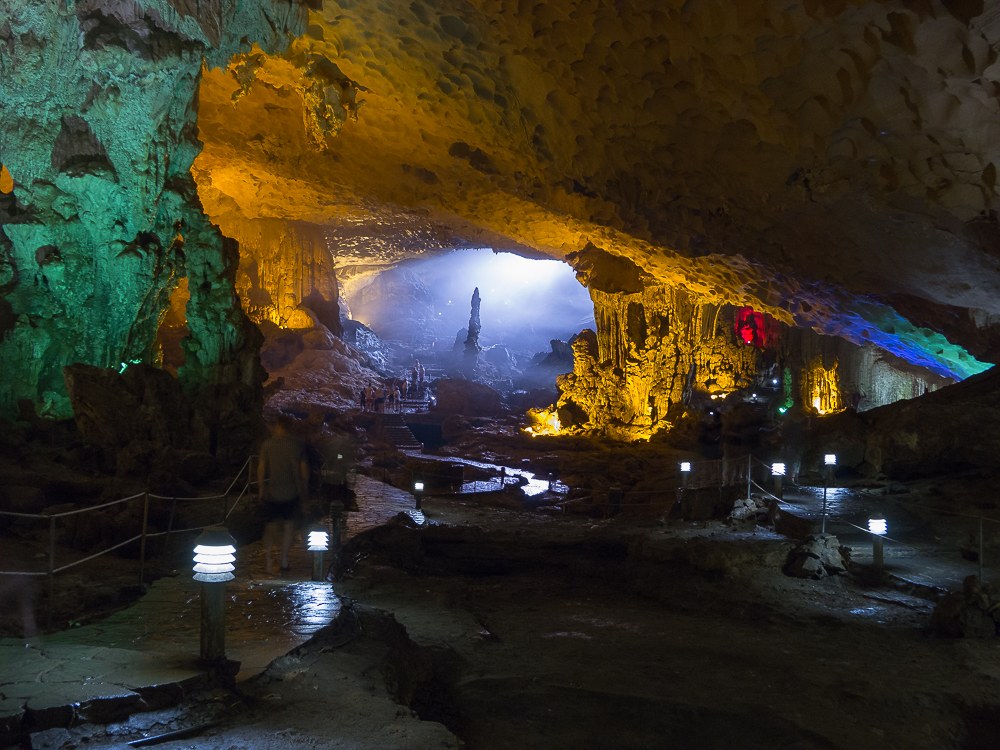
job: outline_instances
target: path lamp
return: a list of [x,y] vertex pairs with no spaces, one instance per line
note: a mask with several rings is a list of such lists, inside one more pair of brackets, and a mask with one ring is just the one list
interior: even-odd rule
[[786,464],[781,462],[776,462],[771,464],[771,472],[774,479],[774,494],[779,500],[783,499],[782,482],[786,472]]
[[689,462],[680,462],[680,468],[682,483],[682,487],[685,488],[687,487],[691,471],[692,471],[692,464]]
[[312,581],[322,581],[324,576],[323,565],[324,554],[329,548],[329,534],[323,527],[316,527],[308,532],[308,551],[313,552],[313,558]]
[[422,496],[424,489],[424,483],[421,481],[415,481],[413,487],[413,492],[415,499],[415,510],[422,510]]
[[884,562],[883,545],[883,536],[887,534],[887,521],[881,513],[877,513],[868,519],[868,529],[873,538],[873,563],[875,567],[881,568]]
[[220,661],[225,659],[225,598],[226,582],[234,579],[235,541],[224,526],[211,526],[206,528],[195,541],[194,556],[194,579],[202,583],[201,608],[200,654],[203,661]]
[[827,514],[827,490],[830,483],[833,479],[833,474],[837,459],[836,454],[825,454],[824,457],[825,472],[824,477],[824,488],[821,533],[825,535],[825,530]]

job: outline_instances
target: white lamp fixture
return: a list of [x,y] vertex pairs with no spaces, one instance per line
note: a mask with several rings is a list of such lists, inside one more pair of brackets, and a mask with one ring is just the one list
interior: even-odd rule
[[417,492],[422,492],[424,489],[424,483],[422,482],[415,482],[414,485],[414,490]]
[[329,535],[327,530],[311,530],[308,534],[308,551],[327,551],[329,548]]
[[786,476],[786,467],[785,463],[777,462],[776,463],[772,463],[771,470],[773,476]]
[[687,473],[691,472],[691,468],[692,466],[690,462],[680,462],[680,471],[683,473]]
[[868,529],[870,533],[881,536],[887,534],[887,522],[885,518],[879,517],[873,517],[868,520]]
[[235,542],[226,527],[206,527],[195,541],[194,556],[194,579],[202,582],[201,601],[201,613],[200,654],[203,661],[214,662],[225,659],[225,598],[226,582],[234,578]]
[[837,456],[834,454],[825,454],[824,459],[824,463],[828,466],[832,466],[836,465],[837,461]]
[[224,527],[207,527],[201,535],[197,538],[194,550],[194,579],[203,582],[224,582],[234,579],[235,541]]
[[329,549],[329,534],[324,527],[315,527],[309,531],[307,544],[308,551],[313,552],[313,561],[312,580],[319,582],[323,580],[323,564],[324,552]]

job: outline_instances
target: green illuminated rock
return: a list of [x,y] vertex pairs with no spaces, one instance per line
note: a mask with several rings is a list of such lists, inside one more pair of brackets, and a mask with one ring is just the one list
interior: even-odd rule
[[186,311],[189,336],[183,343],[187,360],[179,373],[182,386],[193,396],[242,382],[260,397],[259,333],[243,313],[234,290],[239,248],[205,217],[189,170],[198,151],[196,97],[203,66],[224,67],[232,56],[256,43],[268,51],[280,51],[305,29],[305,6],[285,0],[217,0],[192,4],[170,0],[26,2],[0,0],[0,161],[13,179],[13,190],[0,195],[0,416],[14,416],[18,399],[31,399],[41,414],[63,418],[72,414],[63,378],[62,366],[78,362],[116,370],[129,361],[155,362],[154,339],[171,291],[186,276],[191,295]]

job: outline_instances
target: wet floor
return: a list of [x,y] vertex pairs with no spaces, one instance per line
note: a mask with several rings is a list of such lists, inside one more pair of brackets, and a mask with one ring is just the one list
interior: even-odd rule
[[521,491],[528,497],[536,496],[548,491],[565,494],[570,488],[558,481],[549,482],[548,478],[523,469],[461,458],[424,455],[421,459],[438,461],[451,464],[462,464],[488,472],[493,475],[489,480],[481,479],[477,481],[464,482],[457,494],[465,494],[485,492],[501,491],[504,484],[516,484],[521,477],[528,482],[521,486]]

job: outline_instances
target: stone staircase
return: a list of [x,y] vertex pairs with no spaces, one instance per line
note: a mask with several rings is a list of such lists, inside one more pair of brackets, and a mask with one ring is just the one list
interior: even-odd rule
[[376,419],[376,433],[389,442],[402,452],[422,450],[422,444],[416,439],[400,414],[390,414],[377,414]]

